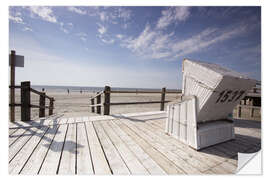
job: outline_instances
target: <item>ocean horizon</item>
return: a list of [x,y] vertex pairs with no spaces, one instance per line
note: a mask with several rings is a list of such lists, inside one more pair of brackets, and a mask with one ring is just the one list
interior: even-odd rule
[[[88,86],[65,86],[47,85],[32,85],[32,88],[37,90],[40,91],[44,88],[45,91],[50,91],[61,92],[69,90],[71,92],[77,92],[81,91],[86,92],[98,92],[104,90],[104,87]],[[119,90],[132,91],[136,90],[153,91],[159,91],[162,89],[160,88],[136,88],[118,87],[111,87],[112,90]],[[179,89],[166,89],[169,91],[177,91],[181,89]]]

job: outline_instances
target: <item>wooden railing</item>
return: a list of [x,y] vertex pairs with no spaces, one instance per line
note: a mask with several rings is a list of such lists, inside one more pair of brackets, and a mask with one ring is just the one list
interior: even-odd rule
[[[163,111],[164,111],[164,107],[165,103],[167,103],[171,101],[166,101],[165,98],[166,93],[174,93],[179,94],[182,92],[180,91],[166,91],[166,89],[165,87],[160,90],[162,91],[149,91],[137,90],[133,91],[115,90],[110,90],[112,89],[108,86],[105,86],[104,90],[99,92],[94,96],[90,98],[91,103],[90,108],[91,106],[91,110],[94,114],[96,107],[96,112],[97,114],[101,114],[101,107],[105,108],[104,109],[104,115],[109,115],[110,113],[110,106],[113,105],[122,105],[149,104],[160,103],[160,110]],[[159,101],[152,101],[132,102],[111,102],[110,94],[112,93],[137,93],[135,94],[142,93],[156,93],[161,94],[161,100]],[[104,101],[105,102],[101,103],[101,96],[104,95]],[[96,105],[95,102],[95,98],[96,100]]]
[[[31,108],[39,108],[39,117],[45,117],[45,110],[46,108],[50,110],[49,111],[48,114],[51,115],[53,114],[54,104],[54,98],[52,97],[47,96],[45,92],[41,92],[36,90],[32,88],[31,87],[30,81],[24,81],[26,82],[21,82],[21,86],[11,86],[8,88],[20,88],[21,90],[21,103],[13,103],[9,104],[10,108],[17,106],[20,106],[21,108],[21,120],[23,121],[27,121],[31,120]],[[39,95],[39,105],[37,105],[31,104],[31,92],[36,94]],[[49,106],[46,106],[46,98],[49,99]]]
[[[261,108],[260,106],[244,105],[238,104],[235,109],[236,109],[236,111],[237,113],[235,118],[241,119],[242,118],[246,118],[244,119],[251,118],[251,119],[256,117],[254,117],[254,111],[256,110],[260,112],[261,112]],[[249,116],[245,115],[247,116],[243,116],[243,109],[245,109],[249,111]]]

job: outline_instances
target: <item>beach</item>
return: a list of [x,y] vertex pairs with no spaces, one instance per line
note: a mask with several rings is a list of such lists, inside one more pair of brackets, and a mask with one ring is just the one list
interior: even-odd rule
[[[90,97],[95,95],[97,92],[89,91],[82,91],[82,93],[79,91],[72,91],[68,94],[66,90],[45,90],[46,94],[47,95],[55,98],[54,107],[54,114],[64,114],[64,117],[92,116],[96,116],[96,113],[91,113],[91,108],[89,107],[90,103]],[[161,101],[161,94],[157,93],[111,93],[111,102],[131,102],[154,101]],[[160,106],[159,102],[154,104],[149,104],[127,105],[116,105],[110,107],[110,114],[129,113],[139,112],[160,111]],[[31,92],[31,104],[39,105],[39,96]],[[180,94],[170,94],[165,95],[165,100],[172,101],[180,97]],[[31,108],[31,119],[35,119],[38,118],[39,110],[38,108]],[[20,107],[15,107],[15,118],[17,122],[21,119],[20,114]],[[20,104],[20,90],[16,90],[15,95],[16,95],[15,102]],[[100,101],[104,102],[104,96],[103,94]],[[46,105],[49,105],[49,101],[50,100],[46,99]],[[48,109],[46,109],[45,115],[48,116]],[[101,108],[102,113],[103,115],[103,108]]]

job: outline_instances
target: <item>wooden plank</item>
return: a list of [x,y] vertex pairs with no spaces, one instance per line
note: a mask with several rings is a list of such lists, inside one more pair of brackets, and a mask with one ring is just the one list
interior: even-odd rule
[[65,125],[60,125],[53,141],[46,156],[39,172],[39,174],[48,175],[52,175],[57,173],[58,166],[62,152],[63,146],[65,141],[65,137],[67,129],[67,124],[63,124]]
[[108,124],[111,126],[115,133],[119,134],[118,135],[122,140],[134,154],[142,164],[145,167],[149,173],[153,175],[157,175],[166,174],[166,172],[154,161],[151,158],[148,154],[144,152],[142,148],[130,137],[113,121],[109,121]]
[[91,154],[90,155],[90,150],[88,145],[87,134],[85,128],[85,124],[83,123],[77,123],[77,174],[83,175],[88,174],[94,174],[93,170]]
[[105,115],[101,116],[91,116],[87,118],[89,118],[88,121],[93,121],[91,122],[95,121],[99,121],[108,120],[118,119],[115,117]]
[[11,162],[11,161],[16,155],[23,147],[30,138],[36,133],[37,129],[37,128],[33,127],[35,128],[26,129],[28,130],[18,138],[19,139],[15,141],[9,148],[9,162]]
[[[135,122],[137,123],[132,123],[140,129],[145,133],[154,139],[159,142],[160,146],[164,146],[166,147],[166,151],[168,151],[175,154],[181,159],[182,159],[191,165],[195,168],[202,172],[212,167],[205,163],[205,160],[197,159],[197,157],[192,155],[192,154],[187,153],[186,150],[190,147],[186,147],[186,149],[181,149],[173,143],[168,142],[168,139],[172,138],[163,133],[163,135],[157,135],[156,131],[153,131],[153,127],[152,129],[148,124],[139,122]],[[212,164],[210,165],[214,165],[216,164]]]
[[203,172],[204,174],[211,175],[215,175],[217,174],[210,169],[208,169],[208,170]]
[[14,134],[9,135],[9,148],[14,142],[15,144],[15,140],[16,142],[26,131],[26,129],[16,129],[18,130],[13,133]]
[[132,130],[126,125],[119,120],[115,120],[114,122],[115,122],[136,142],[154,161],[158,163],[161,168],[168,174],[184,174],[184,171],[183,171],[177,166],[173,163],[165,156],[161,153],[155,148],[154,148],[146,141],[137,134],[138,132],[137,133]]
[[60,118],[56,117],[57,118],[52,118],[50,122],[47,124],[51,126],[58,125],[59,124]]
[[43,127],[37,130],[37,131],[33,136],[23,147],[12,160],[9,164],[9,174],[19,174],[19,173],[33,152],[43,136],[46,132],[48,128],[49,127]]
[[20,174],[29,175],[34,175],[38,174],[40,168],[45,157],[46,157],[47,153],[49,150],[52,142],[54,138],[56,133],[59,126],[52,126],[54,127],[49,127],[48,131],[46,133],[43,137],[31,156],[28,160],[27,162],[20,173]]
[[138,132],[139,135],[152,146],[157,149],[165,156],[176,165],[180,168],[186,173],[191,174],[200,174],[201,172],[193,166],[185,161],[182,157],[177,155],[178,154],[172,153],[170,150],[169,151],[167,145],[166,147],[161,143],[159,142],[160,140],[155,139],[145,131],[144,132],[141,128],[137,128],[131,121],[127,120],[122,120],[125,124],[133,130],[133,131]]
[[222,163],[221,164],[220,166],[225,169],[227,169],[225,170],[233,174],[234,173],[236,172],[237,166],[230,163],[226,161]]
[[91,153],[94,170],[94,173],[100,175],[111,174],[111,171],[103,151],[97,135],[92,122],[87,122],[85,123],[87,136],[90,150]]
[[66,124],[68,120],[67,118],[60,118],[58,124]]
[[108,162],[113,173],[114,174],[122,175],[126,175],[130,174],[130,172],[125,163],[121,157],[119,153],[107,135],[104,131],[99,122],[94,122],[94,126],[98,135],[102,146],[106,156]]
[[16,122],[9,123],[9,128],[21,128],[25,127],[32,126],[33,121],[25,121],[27,122],[19,121],[14,121]]
[[226,169],[219,165],[219,166],[214,167],[210,170],[214,172],[214,174],[219,174],[217,175],[226,174],[232,174],[226,170]]
[[15,133],[18,129],[9,129],[9,136],[10,136]]
[[68,117],[68,122],[66,123],[70,124],[75,123],[75,118],[71,117],[69,119]]
[[112,142],[127,166],[131,173],[132,174],[138,174],[136,175],[142,174],[150,174],[133,153],[120,138],[112,129],[107,123],[107,121],[103,121],[99,123],[101,123],[105,132],[108,136],[109,138]]
[[75,119],[76,123],[83,123],[87,121],[88,119],[88,117],[76,117],[76,121]]
[[139,117],[137,116],[143,117],[157,115],[166,115],[167,113],[163,111],[152,111],[148,112],[141,112],[137,113],[139,112],[133,113],[123,113],[118,115],[120,115],[128,117]]
[[67,175],[72,175],[76,173],[76,152],[77,154],[76,147],[76,124],[69,124],[66,136],[63,150],[61,158],[59,167],[58,174]]
[[213,154],[206,153],[199,151],[197,151],[191,148],[187,145],[180,142],[179,140],[172,137],[168,135],[164,134],[164,128],[157,125],[159,123],[152,124],[154,123],[149,123],[147,122],[157,135],[161,136],[167,140],[169,142],[173,144],[179,148],[179,150],[173,150],[177,153],[179,152],[176,152],[181,150],[184,151],[190,155],[188,156],[192,156],[199,160],[208,164],[208,166],[212,167],[220,163],[226,160],[224,159],[220,159],[216,156],[211,155]]

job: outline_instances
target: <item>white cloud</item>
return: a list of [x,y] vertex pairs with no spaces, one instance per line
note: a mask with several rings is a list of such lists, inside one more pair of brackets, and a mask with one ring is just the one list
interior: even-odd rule
[[130,49],[136,54],[145,58],[157,59],[166,57],[171,56],[171,48],[172,40],[170,39],[174,34],[175,33],[165,34],[161,33],[163,32],[158,31],[154,31],[149,27],[151,26],[147,25],[144,30],[137,38],[133,38],[125,39],[123,45],[129,49]]
[[16,23],[23,24],[24,24],[23,19],[20,17],[19,16],[15,16],[9,15],[9,19],[14,22]]
[[147,24],[144,30],[137,38],[131,39],[126,39],[127,47],[127,48],[131,49],[136,52],[136,51],[139,52],[139,51],[144,49],[148,47],[151,42],[156,35],[157,34],[153,31],[151,31],[150,25]]
[[99,34],[97,36],[103,43],[108,44],[112,44],[116,41],[114,39],[110,37],[110,36],[107,32],[107,28],[103,25],[98,23],[99,29],[98,27],[98,32]]
[[178,53],[174,56],[176,57],[183,56],[191,53],[199,51],[219,42],[221,42],[234,37],[237,35],[241,35],[245,32],[245,28],[243,25],[242,27],[230,28],[223,30],[218,29],[214,28],[208,28],[200,33],[185,40],[177,42],[172,46],[173,52],[174,52]]
[[121,18],[126,21],[130,19],[132,14],[132,11],[128,9],[120,7],[121,8],[117,8],[118,13],[118,17]]
[[98,31],[101,35],[102,34],[106,33],[107,31],[106,27],[100,24],[97,25],[99,26]]
[[24,26],[23,31],[32,31],[30,32],[34,31],[29,27],[25,27]]
[[[60,24],[60,30],[67,34],[69,33],[69,30],[65,28],[65,24],[62,22],[58,23]],[[67,27],[71,27],[73,26],[69,26]]]
[[100,12],[99,14],[100,20],[104,22],[105,21],[109,20],[109,17],[106,12],[102,11],[104,12]]
[[116,37],[119,39],[121,39],[125,36],[121,34],[117,34]]
[[74,12],[81,15],[85,15],[86,13],[87,12],[79,8],[75,7],[68,7],[68,10],[72,12]]
[[78,36],[81,40],[85,42],[87,39],[87,34],[82,32],[78,33],[75,35]]
[[176,58],[176,57],[188,55],[188,54],[201,51],[215,44],[226,40],[242,34],[246,32],[247,26],[240,26],[232,27],[225,29],[212,28],[208,28],[188,38],[184,39],[178,39],[174,36],[174,32],[166,33],[160,30],[153,29],[147,24],[144,29],[139,36],[134,38],[130,37],[123,38],[122,41],[121,46],[129,49],[136,54],[145,58],[155,59],[166,58]]
[[[127,23],[129,19],[130,19],[132,15],[132,11],[126,8],[120,7],[106,7],[101,8],[91,9],[96,12],[95,13],[91,13],[90,16],[94,15],[93,14],[97,15],[102,22],[108,22],[114,24],[118,24],[122,21],[125,25],[123,26],[122,24],[122,27],[127,27]],[[110,11],[106,10],[105,12],[104,9],[108,9],[109,8],[112,10]]]
[[57,19],[54,15],[52,9],[50,7],[40,6],[31,6],[29,7],[31,14],[32,12],[32,16],[34,14],[38,16],[42,19],[49,22],[53,23],[57,23]]
[[167,27],[169,25],[173,23],[177,23],[183,21],[185,21],[190,15],[190,7],[171,7],[167,9],[162,11],[162,15],[159,19],[156,26],[158,29],[162,29]]
[[115,40],[113,39],[109,39],[101,38],[102,42],[104,42],[106,44],[110,44],[114,43]]

